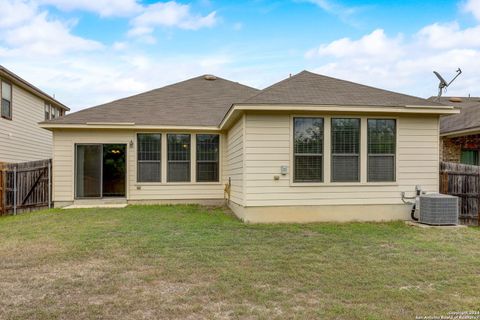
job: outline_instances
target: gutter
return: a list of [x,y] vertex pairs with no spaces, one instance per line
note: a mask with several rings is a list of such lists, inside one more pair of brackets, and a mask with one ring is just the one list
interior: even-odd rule
[[51,96],[47,94],[35,86],[28,82],[9,70],[4,67],[0,65],[0,75],[18,86],[39,97],[67,111],[71,111],[68,107]]
[[134,123],[121,123],[89,122],[82,124],[55,123],[47,122],[40,122],[39,125],[41,128],[48,129],[121,129],[144,130],[166,130],[189,131],[212,131],[216,132],[221,131],[219,127],[213,126],[183,126],[161,125],[137,125]]
[[235,118],[235,114],[241,113],[247,111],[292,111],[296,112],[301,111],[327,112],[346,113],[355,113],[359,112],[364,113],[392,113],[415,114],[434,114],[443,115],[458,114],[460,110],[452,106],[427,106],[415,105],[393,106],[357,106],[353,105],[349,106],[341,105],[297,105],[267,104],[233,104],[219,125],[220,129],[224,129],[231,120]]

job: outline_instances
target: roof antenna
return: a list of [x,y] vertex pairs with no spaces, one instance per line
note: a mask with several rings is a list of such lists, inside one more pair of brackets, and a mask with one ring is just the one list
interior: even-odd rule
[[447,87],[462,73],[462,71],[459,67],[456,71],[457,74],[455,76],[451,81],[447,83],[445,80],[438,72],[434,71],[432,72],[436,75],[440,82],[438,87],[439,89],[437,97],[437,102],[439,100],[442,94],[442,91],[446,92],[447,91]]

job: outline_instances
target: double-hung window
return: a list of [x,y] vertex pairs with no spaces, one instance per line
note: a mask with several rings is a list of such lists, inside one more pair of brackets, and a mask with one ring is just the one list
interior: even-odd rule
[[1,100],[1,117],[8,119],[12,119],[12,85],[4,81],[1,81],[1,88],[0,92]]
[[51,118],[51,105],[47,103],[45,103],[45,120],[50,120]]
[[191,136],[188,134],[167,134],[167,159],[168,157],[167,166],[167,182],[191,182],[191,174],[190,170],[191,162]]
[[213,134],[196,134],[196,182],[219,182],[219,135]]
[[305,117],[294,118],[294,182],[323,182],[323,155],[324,133],[324,122],[323,118],[317,118],[313,117],[309,118]]
[[161,182],[161,134],[140,134],[140,132],[137,136],[137,182]]
[[332,177],[333,182],[360,182],[360,119],[356,118],[332,118],[331,125],[331,147],[332,155],[331,159]]
[[368,182],[391,182],[395,181],[396,136],[396,121],[393,119],[368,119]]

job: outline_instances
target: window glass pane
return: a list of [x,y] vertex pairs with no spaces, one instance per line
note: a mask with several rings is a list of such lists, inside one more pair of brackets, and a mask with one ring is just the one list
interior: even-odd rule
[[168,134],[168,160],[179,161],[190,161],[190,135],[186,134]]
[[170,182],[188,182],[191,180],[190,175],[190,134],[167,134],[167,148],[168,152],[167,156],[168,160],[167,179]]
[[12,117],[11,108],[11,102],[7,100],[3,99],[1,101],[1,116],[8,118],[10,118]]
[[76,145],[76,197],[81,198],[101,197],[102,167],[102,145]]
[[396,134],[395,121],[394,119],[368,119],[368,154],[395,154],[395,138]]
[[45,120],[50,120],[50,106],[49,104],[45,104]]
[[337,182],[356,182],[360,181],[359,166],[360,168],[359,160],[360,161],[359,153],[360,147],[360,119],[340,118],[333,118],[331,131],[332,139],[332,181]]
[[333,155],[332,158],[332,180],[336,182],[357,182],[360,180],[359,173],[359,155]]
[[169,161],[168,166],[168,181],[171,182],[189,182],[190,180],[190,162],[175,162]]
[[473,165],[479,165],[479,151],[475,150],[462,150],[461,153],[461,157],[460,161],[462,164]]
[[11,101],[11,85],[5,82],[2,82],[2,92],[1,90],[2,99],[4,99],[10,101]]
[[315,156],[295,155],[295,181],[310,182],[316,182],[323,181],[323,156]]
[[161,134],[137,134],[138,146],[138,160],[144,160],[157,161],[161,160]]
[[317,154],[323,154],[323,118],[295,118],[294,121],[295,150],[294,151],[296,154],[300,153]]
[[197,181],[200,182],[218,182],[219,180],[218,167],[218,162],[197,162]]
[[161,134],[138,134],[137,137],[137,182],[161,182]]
[[396,142],[396,123],[395,119],[368,119],[368,160],[367,169],[368,171],[367,180],[371,182],[376,182],[395,181],[395,164]]
[[137,181],[140,182],[161,182],[161,165],[160,161],[139,161],[138,164],[138,174]]
[[196,136],[196,145],[197,167],[197,182],[217,182],[219,179],[218,169],[219,165],[219,135],[205,134],[200,134]]
[[334,118],[332,121],[332,154],[359,154],[360,132],[360,119],[343,119]]
[[323,153],[324,127],[323,118],[310,118],[301,117],[297,118],[294,118],[294,182],[319,182],[323,181]]

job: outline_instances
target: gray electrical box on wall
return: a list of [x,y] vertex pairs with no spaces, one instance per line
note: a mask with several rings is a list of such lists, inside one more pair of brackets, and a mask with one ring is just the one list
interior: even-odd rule
[[284,165],[282,165],[281,168],[281,174],[284,175],[288,174],[288,166]]

